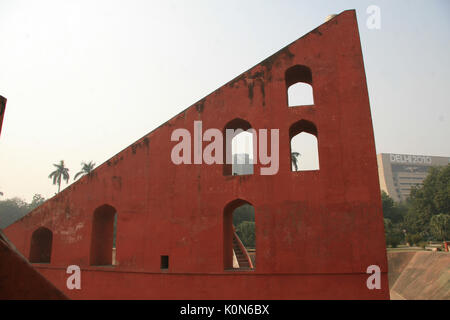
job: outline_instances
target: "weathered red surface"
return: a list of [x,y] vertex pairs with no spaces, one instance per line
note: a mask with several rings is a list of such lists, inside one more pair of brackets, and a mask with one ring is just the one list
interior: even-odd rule
[[43,276],[22,256],[15,249],[9,242],[0,229],[0,300],[9,299],[58,299],[67,299],[67,297]]
[[[389,292],[382,212],[374,140],[364,68],[355,11],[343,13],[304,36],[220,88],[139,140],[100,166],[89,176],[84,177],[7,229],[6,234],[25,255],[29,255],[32,232],[43,225],[54,232],[50,265],[35,265],[44,275],[71,298],[204,299],[389,299]],[[256,129],[280,129],[280,167],[277,175],[259,175],[260,165],[256,165],[252,176],[223,176],[223,165],[174,165],[171,160],[171,150],[176,143],[169,140],[174,129],[187,128],[193,137],[193,121],[202,120],[204,129],[222,128],[234,118],[245,119]],[[223,270],[228,263],[226,251],[228,210],[238,198],[253,205],[255,209],[256,237],[256,267],[254,271],[237,272]],[[105,204],[114,207],[118,213],[117,236],[117,265],[113,267],[89,266],[94,211]],[[312,122],[317,129],[320,171],[291,172],[289,128],[300,119]],[[285,70],[296,65],[305,65],[311,69],[315,105],[288,108]],[[81,290],[68,290],[65,286],[67,265],[79,265],[82,270]],[[382,290],[368,290],[366,268],[371,265],[381,266]],[[169,270],[160,271],[160,258],[163,254],[170,257]]]

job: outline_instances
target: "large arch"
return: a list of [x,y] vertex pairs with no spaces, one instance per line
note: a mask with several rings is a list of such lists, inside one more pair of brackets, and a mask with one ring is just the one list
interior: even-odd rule
[[310,68],[306,66],[302,65],[294,65],[286,70],[285,74],[285,78],[287,98],[287,105],[290,107],[306,105],[313,105],[314,103],[313,88],[312,73]]
[[[316,126],[312,122],[303,119],[296,122],[290,126],[289,131],[290,155],[291,165],[292,171],[306,171],[319,170],[320,167],[318,145],[318,131]],[[301,135],[305,135],[307,145],[297,146],[297,150],[293,145],[293,139]]]
[[[223,215],[223,262],[224,270],[230,270],[236,268],[233,263],[234,250],[234,246],[238,245],[238,242],[241,242],[239,246],[242,247],[242,243],[240,239],[236,239],[235,227],[233,224],[233,214],[235,210],[245,205],[251,206],[254,211],[254,206],[249,202],[245,200],[241,199],[235,199],[227,204],[224,208]],[[245,269],[253,269],[255,264],[255,259],[251,260],[250,258],[249,265]],[[256,227],[254,230],[255,241],[254,242],[256,246]],[[256,217],[254,215],[254,222],[256,226]],[[246,266],[247,266],[247,261],[244,261]],[[240,265],[239,267],[240,269],[244,269]],[[247,251],[243,254],[247,255]],[[241,248],[245,251],[247,249]]]
[[117,212],[115,208],[106,204],[96,208],[93,215],[92,226],[90,256],[90,265],[113,265],[113,254],[114,250],[115,222]]
[[[229,176],[233,175],[233,170],[237,170],[233,168],[233,164],[238,157],[233,157],[232,150],[232,142],[238,135],[245,134],[245,132],[253,135],[252,141],[252,145],[250,148],[251,152],[248,158],[249,162],[246,167],[244,166],[237,171],[243,171],[242,174],[253,174],[254,168],[253,161],[250,161],[250,155],[255,158],[257,154],[256,143],[257,145],[256,136],[250,123],[243,119],[239,118],[235,118],[227,123],[223,130],[224,143],[223,141],[223,176]],[[233,136],[227,137],[227,129],[234,130]]]
[[50,263],[51,261],[53,235],[52,231],[45,227],[40,227],[33,232],[31,239],[30,251],[29,260],[32,263]]

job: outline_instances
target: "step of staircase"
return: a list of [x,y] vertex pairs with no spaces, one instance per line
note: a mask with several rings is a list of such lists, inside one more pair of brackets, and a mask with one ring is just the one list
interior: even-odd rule
[[239,264],[239,268],[235,270],[251,270],[249,262],[246,256],[239,246],[239,242],[238,241],[234,236],[232,241],[233,247],[234,252],[238,263]]

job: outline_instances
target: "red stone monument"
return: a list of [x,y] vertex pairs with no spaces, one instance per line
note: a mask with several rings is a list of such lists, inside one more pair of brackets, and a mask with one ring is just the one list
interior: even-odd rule
[[[389,292],[383,220],[372,122],[361,47],[355,10],[343,12],[292,43],[221,87],[143,137],[6,229],[5,233],[23,255],[33,261],[34,267],[71,299],[389,299]],[[265,165],[255,164],[252,175],[230,175],[229,166],[221,164],[174,164],[170,154],[177,143],[170,140],[174,129],[187,129],[194,137],[194,121],[201,121],[204,129],[279,129],[279,171],[274,175],[261,175],[260,170]],[[317,137],[320,170],[292,171],[290,141],[297,133],[306,132]],[[253,267],[247,253],[240,245],[232,226],[232,211],[243,204],[253,205],[255,212],[256,256]],[[314,105],[288,107],[288,87],[298,82],[312,85]],[[77,264],[81,269],[81,289],[68,290],[66,267]],[[381,274],[381,289],[369,289],[367,268],[372,265],[380,266]],[[244,267],[235,268],[234,256],[238,257],[239,248]],[[114,258],[112,254],[115,218],[117,222]]]

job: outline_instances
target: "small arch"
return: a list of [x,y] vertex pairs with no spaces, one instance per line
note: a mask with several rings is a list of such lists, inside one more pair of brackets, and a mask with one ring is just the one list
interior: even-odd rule
[[117,212],[115,208],[106,204],[95,209],[93,216],[91,239],[90,262],[91,265],[113,265],[113,261],[115,260],[116,248],[115,249],[116,241],[116,230]]
[[227,204],[224,209],[223,224],[223,254],[224,270],[231,270],[235,269],[248,270],[254,269],[256,264],[256,225],[254,208],[247,200],[237,199]]
[[295,106],[314,105],[313,85],[312,78],[312,73],[310,68],[306,66],[302,65],[295,65],[286,70],[285,75],[286,88],[287,96],[287,103],[289,107]]
[[40,227],[33,232],[31,239],[30,252],[29,261],[32,263],[50,263],[51,259],[53,234],[52,231],[44,227]]
[[319,161],[318,142],[318,132],[316,127],[312,122],[305,120],[300,120],[293,124],[289,129],[290,151],[291,171],[312,171],[320,169]]
[[[226,124],[223,130],[224,143],[223,156],[224,157],[223,164],[223,176],[253,174],[253,163],[255,158],[256,135],[251,125],[248,121],[239,118],[235,118]],[[227,129],[235,130],[234,131],[231,136],[227,136]]]

